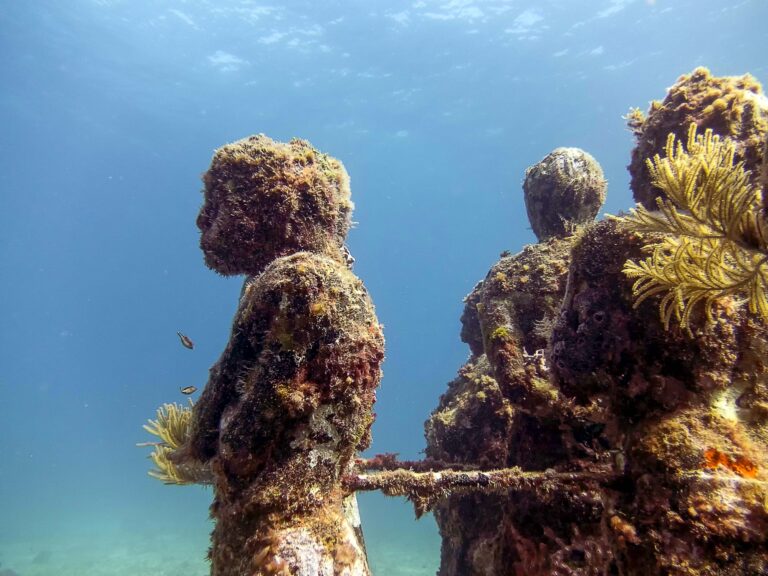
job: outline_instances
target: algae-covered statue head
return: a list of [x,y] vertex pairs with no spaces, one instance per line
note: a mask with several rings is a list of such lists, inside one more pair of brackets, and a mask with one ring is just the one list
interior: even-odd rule
[[301,251],[319,253],[344,262],[343,244],[351,222],[352,203],[350,199],[349,177],[341,162],[317,151],[307,141],[294,139],[287,143],[280,143],[260,134],[224,146],[216,150],[209,169],[204,175],[204,203],[196,221],[201,233],[201,245],[207,266],[223,275],[256,274],[276,258]]
[[606,189],[606,181],[599,163],[588,153],[578,148],[557,148],[539,162],[526,170],[524,184],[525,203],[532,229],[539,241],[545,241],[551,238],[567,236],[574,232],[574,227],[586,224],[593,221],[605,199]]

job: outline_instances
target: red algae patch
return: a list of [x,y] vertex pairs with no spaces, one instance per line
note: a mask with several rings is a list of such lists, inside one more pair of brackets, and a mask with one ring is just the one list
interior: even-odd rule
[[722,467],[744,478],[756,478],[758,469],[755,463],[743,456],[737,456],[733,457],[714,448],[709,448],[704,452],[705,468],[712,469],[716,469]]

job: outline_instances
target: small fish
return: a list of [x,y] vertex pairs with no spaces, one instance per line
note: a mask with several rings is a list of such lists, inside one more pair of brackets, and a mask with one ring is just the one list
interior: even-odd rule
[[355,258],[351,254],[347,246],[343,244],[342,248],[342,252],[345,259],[346,266],[351,270],[355,262]]
[[189,386],[183,387],[179,390],[184,394],[187,395],[190,395],[197,391],[197,387],[191,385]]
[[181,343],[184,347],[188,349],[192,349],[194,348],[194,344],[192,340],[181,332],[177,332],[177,334],[180,339]]

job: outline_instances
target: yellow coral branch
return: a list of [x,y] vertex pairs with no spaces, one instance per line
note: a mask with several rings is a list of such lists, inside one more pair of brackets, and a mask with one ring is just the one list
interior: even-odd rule
[[696,124],[691,124],[686,146],[675,140],[674,133],[669,135],[665,149],[665,158],[658,155],[646,161],[653,185],[663,191],[666,196],[658,198],[656,212],[638,205],[628,216],[617,218],[635,232],[663,234],[662,239],[648,246],[652,256],[638,262],[627,260],[624,269],[625,274],[634,280],[635,307],[649,297],[664,294],[660,302],[660,313],[666,329],[674,316],[684,328],[689,325],[692,312],[699,303],[703,303],[708,320],[712,321],[712,310],[716,301],[725,296],[736,296],[738,303],[747,303],[750,312],[768,320],[768,229],[759,189],[754,186],[742,163],[734,163],[735,146],[730,139],[721,139],[709,129],[702,135],[696,135]]
[[191,398],[188,407],[175,403],[162,405],[157,411],[157,419],[148,421],[143,427],[149,433],[159,437],[162,441],[158,443],[142,443],[141,446],[152,445],[154,450],[149,456],[157,468],[149,471],[149,475],[168,484],[209,484],[211,480],[211,473],[209,467],[203,463],[177,463],[172,460],[173,453],[184,444],[188,437],[192,416],[192,403]]

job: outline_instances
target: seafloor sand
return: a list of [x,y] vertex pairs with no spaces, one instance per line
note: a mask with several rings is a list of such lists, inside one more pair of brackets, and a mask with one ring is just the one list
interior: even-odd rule
[[[207,576],[210,570],[205,559],[210,525],[204,522],[177,526],[135,525],[110,526],[100,529],[87,516],[79,525],[88,527],[75,533],[70,529],[40,537],[5,537],[0,540],[0,576]],[[431,517],[415,523],[411,508],[397,501],[379,497],[362,503],[367,544],[371,568],[376,576],[435,576],[439,561],[439,539]]]
[[[56,541],[25,541],[0,543],[0,576],[207,576],[210,570],[204,557],[207,546],[207,538],[185,538],[177,535],[169,534],[150,539],[137,535],[127,535],[115,540],[107,539],[70,541],[65,537]],[[433,576],[437,569],[433,553],[425,554],[424,548],[411,538],[410,542],[391,542],[389,546],[380,542],[369,542],[371,568],[376,576]]]
[[148,531],[116,530],[102,535],[62,534],[42,540],[0,541],[0,575],[4,569],[10,569],[20,576],[126,576],[130,574],[138,576],[205,576],[208,572],[205,556],[208,538],[204,530],[186,532],[182,529],[177,532],[153,533]]

